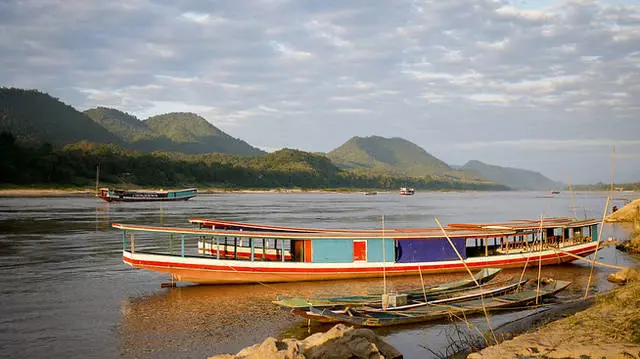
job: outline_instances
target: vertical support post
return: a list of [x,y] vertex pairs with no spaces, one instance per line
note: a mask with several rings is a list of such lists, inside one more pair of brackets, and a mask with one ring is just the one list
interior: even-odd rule
[[281,261],[284,262],[285,260],[285,241],[286,240],[282,239],[281,248],[282,246],[281,253]]
[[217,246],[216,253],[216,259],[220,260],[220,247],[219,238],[217,237],[215,237],[216,245]]
[[234,259],[237,260],[238,258],[238,245],[237,240],[238,242],[238,237],[234,237]]
[[262,261],[265,261],[266,259],[266,252],[267,240],[268,239],[264,238],[262,240]]
[[127,231],[125,231],[127,230],[123,231],[123,251],[126,250],[126,245]]
[[275,248],[274,260],[278,260],[278,240],[276,239],[274,239],[274,250]]
[[183,258],[185,253],[184,250],[184,235],[181,235],[181,255]]
[[488,256],[488,238],[485,237],[483,240],[484,240],[485,246],[485,256]]
[[172,256],[173,252],[173,241],[174,235],[172,232],[170,235],[170,240],[169,245],[170,253]]
[[249,238],[250,250],[250,260],[253,262],[255,258],[255,253],[254,242],[253,238]]
[[131,233],[131,253],[134,254],[135,252],[135,242],[134,233]]

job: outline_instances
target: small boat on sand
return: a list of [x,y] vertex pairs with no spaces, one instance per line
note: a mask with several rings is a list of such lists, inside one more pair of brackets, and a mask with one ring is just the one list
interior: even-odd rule
[[[272,303],[285,308],[308,308],[312,306],[317,308],[324,307],[350,306],[373,305],[382,301],[382,293],[369,295],[316,298],[279,298]],[[409,299],[420,298],[424,299],[424,297],[430,298],[458,293],[462,290],[475,285],[475,282],[469,278],[443,283],[423,289],[421,288],[405,292]],[[479,285],[490,281],[502,271],[498,268],[485,268],[474,274],[474,279]]]
[[174,191],[166,191],[162,190],[158,191],[149,191],[127,190],[104,188],[100,188],[97,194],[98,197],[109,202],[139,202],[162,201],[185,201],[197,196],[197,189],[193,188]]
[[363,310],[347,308],[342,312],[335,311],[325,308],[308,308],[311,313],[329,321],[338,321],[353,325],[368,327],[381,327],[426,322],[445,318],[467,316],[473,314],[500,310],[525,306],[555,295],[570,285],[570,281],[552,280],[540,287],[539,291],[534,288],[494,297],[469,300],[445,304],[434,304],[409,310],[393,311],[384,310],[378,311]]

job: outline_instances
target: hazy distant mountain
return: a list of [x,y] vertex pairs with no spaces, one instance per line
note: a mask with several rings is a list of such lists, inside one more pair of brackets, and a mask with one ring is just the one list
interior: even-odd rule
[[414,177],[429,177],[436,179],[469,182],[488,182],[482,176],[472,173],[452,169],[443,161],[428,153],[424,149],[409,141],[401,138],[387,138],[376,136],[369,137],[353,137],[339,147],[328,153],[327,157],[339,167],[359,171],[365,170],[369,173],[380,174],[389,174]]
[[35,143],[42,143],[47,142],[54,145],[64,145],[84,140],[92,142],[121,144],[122,142],[119,138],[101,126],[95,123],[91,118],[49,95],[35,90],[27,90],[12,88],[0,88],[0,131],[10,132],[18,139]]
[[476,160],[473,160],[466,163],[461,169],[467,171],[472,171],[491,181],[505,185],[513,189],[520,190],[543,190],[562,189],[566,185],[554,181],[537,172],[521,169],[497,166],[486,164]]
[[422,176],[432,174],[442,174],[452,171],[447,164],[428,153],[422,148],[411,142],[401,138],[387,138],[376,136],[369,137],[353,137],[339,147],[328,153],[327,157],[334,163],[343,168],[356,168],[363,167],[382,170],[410,176]]
[[240,140],[232,137],[217,128],[200,116],[193,113],[170,113],[151,117],[144,121],[140,121],[136,117],[112,108],[100,107],[84,111],[96,122],[100,124],[110,131],[129,143],[132,148],[143,151],[156,151],[181,152],[194,154],[203,153],[225,153],[243,155],[260,155],[266,153]]

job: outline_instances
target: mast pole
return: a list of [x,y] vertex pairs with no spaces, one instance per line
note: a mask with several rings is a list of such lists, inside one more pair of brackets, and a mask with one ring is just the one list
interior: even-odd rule
[[383,286],[384,294],[387,294],[386,275],[386,258],[385,237],[385,224],[384,213],[382,216],[382,240],[383,268]]
[[[584,298],[587,299],[589,291],[589,287],[591,282],[593,271],[597,257],[599,246],[601,239],[602,234],[606,215],[608,211],[609,202],[610,198],[608,196],[607,199],[602,219],[600,225],[598,237],[597,239],[595,252],[594,252],[589,275]],[[591,235],[593,239],[593,234],[591,234]]]
[[96,175],[96,189],[95,187],[96,196],[98,195],[99,183],[99,177],[100,167],[100,163],[97,164]]
[[572,202],[574,219],[578,219],[577,218],[576,208],[574,195],[572,188],[570,180],[570,176],[568,176],[568,184],[571,196]]

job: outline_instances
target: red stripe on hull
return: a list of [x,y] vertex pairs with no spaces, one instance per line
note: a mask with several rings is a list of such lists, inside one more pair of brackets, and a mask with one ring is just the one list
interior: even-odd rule
[[167,201],[186,201],[196,196],[194,196],[181,198],[148,198],[144,199],[124,198],[102,197],[98,197],[108,202],[144,202]]
[[[151,260],[134,259],[124,256],[123,261],[133,267],[171,274],[179,281],[208,284],[250,283],[261,282],[285,282],[361,278],[382,276],[382,267],[345,267],[323,268],[312,267],[304,268],[304,263],[300,263],[301,267],[290,268],[286,267],[267,267],[245,266],[235,261],[225,265],[213,264],[186,263]],[[543,266],[572,262],[576,258],[561,254],[549,254],[539,257],[534,254],[527,257],[470,262],[466,264],[472,269],[478,269],[488,267],[515,268],[523,266],[528,261],[528,265],[537,265],[540,258]],[[413,265],[399,265],[395,263],[391,263],[385,268],[386,274],[391,276],[414,275],[420,271],[424,274],[430,274],[465,271],[464,265],[460,262],[453,263],[424,263]],[[568,252],[581,256],[588,256],[595,251],[596,243],[590,246]]]

